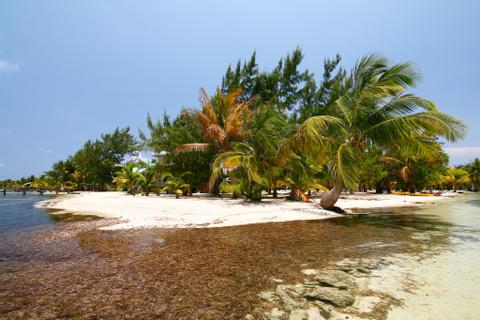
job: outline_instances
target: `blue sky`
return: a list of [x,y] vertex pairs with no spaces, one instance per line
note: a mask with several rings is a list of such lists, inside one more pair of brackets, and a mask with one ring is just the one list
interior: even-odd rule
[[228,64],[248,58],[254,49],[262,68],[272,68],[283,55],[300,45],[305,55],[303,66],[320,76],[324,58],[341,53],[344,66],[350,68],[361,55],[373,52],[383,54],[394,62],[413,60],[423,73],[423,80],[414,92],[436,102],[441,110],[463,119],[469,126],[469,136],[459,144],[447,145],[453,163],[459,163],[480,155],[480,80],[480,1],[300,1],[129,1],[109,0],[97,1],[1,0],[0,5],[0,179],[37,174],[49,169],[52,163],[73,153],[88,139],[92,139],[119,126],[130,126],[134,132],[144,127],[147,112],[158,118],[164,109],[173,116],[183,106],[198,107],[198,90],[203,86],[211,93],[219,84]]

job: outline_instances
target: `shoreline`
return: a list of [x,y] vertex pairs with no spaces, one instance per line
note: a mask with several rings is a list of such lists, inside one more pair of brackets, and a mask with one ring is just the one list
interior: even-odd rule
[[[81,192],[77,194],[65,195],[36,203],[36,207],[53,210],[50,214],[85,214],[94,215],[104,218],[117,218],[125,222],[106,227],[101,229],[109,230],[139,228],[203,228],[234,226],[258,223],[281,222],[303,220],[320,220],[344,215],[322,209],[319,205],[319,198],[308,202],[289,201],[281,198],[276,199],[268,198],[256,203],[240,199],[213,198],[202,195],[195,195],[178,199],[171,195],[132,196],[122,192]],[[350,214],[366,214],[369,210],[376,211],[383,209],[388,209],[437,204],[448,200],[459,194],[449,193],[444,196],[436,197],[407,196],[403,195],[363,193],[343,194],[336,204]]]
[[[34,247],[9,244],[18,242],[17,238],[10,238],[7,254],[12,253],[11,260],[3,264],[18,273],[6,273],[5,284],[11,283],[11,311],[26,303],[22,300],[15,301],[15,296],[27,296],[30,307],[22,307],[22,312],[36,312],[38,305],[56,306],[65,313],[64,302],[80,301],[73,306],[84,316],[103,311],[90,309],[89,301],[81,300],[80,296],[103,297],[102,304],[111,305],[120,296],[102,295],[105,289],[114,286],[129,288],[128,293],[121,296],[122,301],[146,301],[139,309],[118,312],[138,315],[154,314],[167,319],[171,315],[184,315],[191,311],[191,305],[213,300],[197,314],[222,319],[233,310],[244,319],[287,319],[289,315],[319,315],[331,319],[392,319],[447,317],[472,318],[479,310],[470,302],[478,298],[479,265],[478,248],[478,219],[473,196],[469,193],[462,197],[413,204],[412,210],[392,210],[392,221],[385,221],[385,214],[364,219],[342,219],[332,223],[288,223],[252,224],[240,227],[208,229],[204,227],[178,229],[142,228],[104,232],[97,229],[122,221],[98,220],[82,224],[63,224],[55,231],[38,231],[41,237],[23,238]],[[356,194],[342,197],[343,204],[360,205],[362,201],[379,205],[387,201],[395,203],[399,197],[389,199],[388,195]],[[219,202],[231,207],[239,201],[203,198],[171,199],[173,203],[184,202],[191,209],[193,204]],[[15,263],[23,264],[22,255],[41,255],[44,260],[45,251],[55,264],[31,264],[13,268]],[[142,204],[143,199],[115,193],[99,195],[85,194],[83,201],[96,199],[127,198],[126,202]],[[27,293],[15,285],[18,278],[42,291],[39,297],[30,288]],[[79,194],[51,198],[51,205],[78,198]],[[72,280],[67,277],[72,276],[82,289],[72,292],[65,289]],[[138,286],[138,282],[150,284],[156,298],[154,302],[147,299],[153,293]],[[156,306],[170,300],[175,297],[169,308],[160,310]],[[152,196],[153,204],[170,198]],[[243,205],[254,211],[258,204]],[[103,310],[104,314],[111,314],[117,310]],[[17,310],[7,313],[14,319]],[[277,200],[281,205],[290,201]],[[269,211],[276,206],[269,203]],[[46,277],[39,281],[38,274]],[[418,213],[415,206],[422,206]],[[76,271],[72,274],[72,262]],[[241,302],[243,307],[235,310]],[[58,296],[67,297],[59,301]]]

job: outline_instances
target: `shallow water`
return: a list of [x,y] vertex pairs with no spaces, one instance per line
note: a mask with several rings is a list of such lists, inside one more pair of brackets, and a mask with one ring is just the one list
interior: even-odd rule
[[0,199],[0,233],[11,232],[39,227],[45,227],[56,223],[60,223],[72,221],[100,219],[90,215],[80,215],[64,214],[54,215],[48,213],[53,210],[45,210],[34,206],[37,202],[47,200],[56,197],[55,195],[42,195],[36,192],[28,192],[24,195],[20,192],[7,192],[5,196],[1,192]]
[[38,226],[52,224],[52,218],[43,210],[34,207],[33,204],[39,201],[48,199],[52,196],[41,195],[37,193],[32,193],[28,192],[24,197],[21,192],[7,192],[5,196],[1,192],[0,197],[0,233],[2,232],[21,229]]
[[[427,259],[418,263],[408,263],[400,270],[412,274],[416,284],[415,290],[402,296],[404,302],[403,306],[396,308],[389,313],[388,318],[394,320],[400,320],[413,318],[439,320],[446,319],[480,319],[480,265],[480,197],[469,195],[463,201],[459,201],[447,206],[440,206],[435,209],[426,209],[427,213],[432,210],[441,222],[450,225],[446,230],[449,236],[449,246]],[[416,237],[428,238],[433,232],[423,232]]]
[[[275,288],[272,277],[291,283],[303,280],[300,270],[308,268],[320,268],[345,258],[379,258],[399,254],[429,258],[465,247],[478,253],[480,225],[479,197],[469,195],[460,200],[435,206],[353,217],[346,217],[317,221],[303,221],[249,225],[225,228],[165,230],[160,229],[140,230],[100,231],[95,228],[112,222],[105,220],[52,225],[47,228],[37,228],[0,234],[0,301],[0,318],[10,319],[101,318],[111,319],[128,318],[191,319],[240,319],[262,304],[257,293]],[[459,263],[469,264],[468,257]]]

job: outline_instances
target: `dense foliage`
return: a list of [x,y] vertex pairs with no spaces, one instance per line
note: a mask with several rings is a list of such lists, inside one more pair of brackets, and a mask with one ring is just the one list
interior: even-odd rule
[[[125,129],[117,129],[114,133],[102,135],[101,139],[89,141],[74,155],[63,161],[56,162],[51,170],[39,178],[21,181],[22,185],[29,182],[39,188],[75,190],[106,190],[114,187],[125,190],[134,195],[140,193],[147,195],[151,192],[189,193],[197,191],[209,191],[214,194],[229,192],[234,197],[245,197],[252,200],[261,200],[265,191],[276,197],[278,189],[289,189],[291,199],[307,199],[313,193],[323,190],[328,192],[322,197],[322,207],[332,208],[342,190],[374,190],[378,192],[401,190],[412,192],[437,188],[473,188],[478,191],[480,179],[480,163],[478,159],[461,168],[448,168],[448,156],[443,152],[439,138],[449,141],[455,141],[465,136],[465,126],[461,121],[440,111],[434,103],[410,93],[421,75],[411,63],[390,64],[384,57],[373,55],[363,56],[349,72],[342,67],[340,56],[325,60],[322,75],[318,79],[311,71],[300,68],[304,56],[299,48],[280,60],[272,71],[259,69],[255,52],[249,60],[228,67],[220,86],[211,97],[203,88],[200,92],[200,108],[184,109],[172,120],[165,114],[158,122],[147,116],[148,132],[140,132],[140,143]],[[139,161],[124,161],[141,147],[153,151],[155,158],[151,163]],[[13,181],[7,181],[3,185],[14,186]]]

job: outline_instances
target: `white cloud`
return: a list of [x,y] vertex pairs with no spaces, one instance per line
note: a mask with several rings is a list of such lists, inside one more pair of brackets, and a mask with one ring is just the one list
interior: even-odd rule
[[5,163],[0,162],[0,168],[5,167]]
[[480,158],[480,146],[469,146],[467,147],[448,147],[444,148],[445,152],[449,155],[450,159],[450,163],[454,165],[463,164],[472,160],[477,157]]
[[15,63],[0,59],[0,74],[2,73],[6,73],[15,72],[19,70],[20,69],[20,65],[16,63]]
[[480,146],[472,146],[470,147],[446,147],[445,150],[448,153],[459,155],[480,155]]

